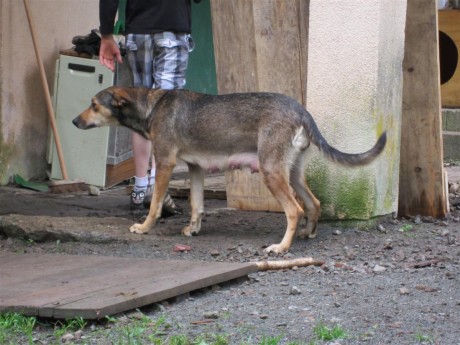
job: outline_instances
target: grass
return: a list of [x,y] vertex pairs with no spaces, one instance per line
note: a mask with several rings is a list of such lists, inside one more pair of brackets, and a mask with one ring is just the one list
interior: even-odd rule
[[347,332],[340,326],[336,325],[331,328],[326,325],[322,322],[320,322],[314,327],[313,332],[315,336],[318,340],[326,341],[330,341],[347,338],[348,336]]
[[426,335],[418,333],[414,335],[414,338],[418,345],[419,344],[435,344],[435,341],[433,337],[431,336]]
[[[172,334],[172,326],[163,315],[155,320],[141,313],[138,318],[125,319],[121,318],[107,317],[103,326],[84,334],[95,339],[103,339],[114,345],[139,345],[143,344],[164,345],[228,345],[235,344],[229,335],[217,333],[205,333],[193,338],[184,334]],[[27,344],[31,345],[39,341],[41,337],[45,337],[48,344],[61,344],[62,338],[65,334],[83,330],[87,327],[87,322],[81,317],[49,323],[43,322],[39,323],[35,317],[28,317],[18,313],[5,313],[0,315],[0,344],[5,345]],[[321,342],[347,338],[347,332],[338,325],[331,328],[320,322],[313,328],[314,340],[307,343],[291,342],[287,345],[315,345]],[[240,345],[278,345],[283,341],[283,335],[277,336],[262,336],[259,340],[251,339],[241,342]],[[420,340],[427,342],[430,339],[419,336]],[[36,334],[34,339],[34,330]]]
[[29,344],[33,344],[33,330],[35,326],[36,322],[36,317],[27,317],[22,315],[18,313],[11,313],[9,312],[4,314],[0,314],[0,344],[14,344],[17,338],[23,337],[27,338]]

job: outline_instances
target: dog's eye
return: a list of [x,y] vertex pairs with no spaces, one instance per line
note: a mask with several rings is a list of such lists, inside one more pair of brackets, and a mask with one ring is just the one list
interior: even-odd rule
[[97,104],[94,102],[92,102],[91,105],[91,109],[95,111],[97,110]]

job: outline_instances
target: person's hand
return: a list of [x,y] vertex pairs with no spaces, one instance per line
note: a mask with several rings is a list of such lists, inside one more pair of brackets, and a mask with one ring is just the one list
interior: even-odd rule
[[122,59],[121,55],[120,50],[112,35],[103,35],[101,38],[101,42],[99,54],[99,59],[100,63],[108,68],[113,72],[115,71],[115,60],[122,64]]

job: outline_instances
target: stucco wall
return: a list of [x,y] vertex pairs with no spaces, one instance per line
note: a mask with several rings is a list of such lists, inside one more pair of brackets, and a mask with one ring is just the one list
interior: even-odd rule
[[[0,184],[6,184],[13,174],[17,173],[28,179],[45,177],[47,165],[46,157],[48,130],[48,118],[43,90],[41,86],[40,77],[23,2],[22,0],[0,0],[0,14],[1,18],[0,37],[1,48],[0,53]],[[88,34],[92,28],[98,28],[98,0],[29,0],[36,27],[36,33],[39,43],[49,85],[52,93],[55,73],[55,62],[60,50],[70,48],[73,36]]]
[[322,202],[322,218],[345,218],[366,219],[373,216],[392,213],[397,210],[398,188],[400,125],[402,98],[402,64],[404,49],[404,34],[406,10],[406,2],[402,0],[385,1],[377,0],[331,1],[311,0],[310,7],[307,92],[307,107],[317,121],[318,126],[330,144],[346,152],[363,152],[372,147],[383,130],[387,130],[388,142],[383,155],[370,165],[362,168],[346,169],[335,164],[327,162],[313,149],[309,160],[307,178],[314,192]]

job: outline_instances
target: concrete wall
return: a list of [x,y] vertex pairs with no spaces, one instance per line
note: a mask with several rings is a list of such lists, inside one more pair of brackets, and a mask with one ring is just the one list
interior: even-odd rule
[[[47,167],[46,156],[48,132],[48,118],[43,90],[41,86],[40,77],[23,2],[22,0],[0,0],[0,41],[1,45],[0,54],[0,184],[7,184],[13,174],[19,174],[27,179],[45,177]],[[29,0],[30,5],[36,28],[36,34],[39,42],[41,56],[44,62],[48,82],[52,93],[55,73],[55,63],[60,50],[70,48],[73,36],[88,34],[92,28],[98,28],[98,0]]]
[[307,94],[307,107],[317,121],[318,126],[330,144],[346,152],[362,152],[372,147],[380,134],[386,129],[388,136],[388,143],[383,155],[368,167],[348,169],[327,162],[313,150],[307,171],[307,178],[314,192],[322,202],[322,218],[343,218],[366,219],[373,216],[392,213],[397,210],[400,130],[402,98],[402,65],[404,49],[404,34],[406,10],[406,2],[402,0],[383,1],[379,0],[328,1],[310,0]]

